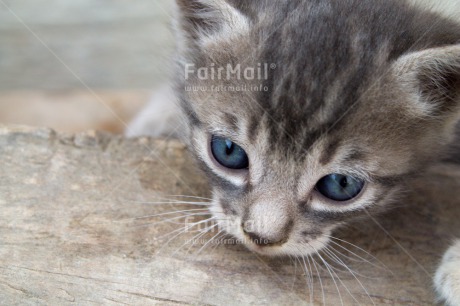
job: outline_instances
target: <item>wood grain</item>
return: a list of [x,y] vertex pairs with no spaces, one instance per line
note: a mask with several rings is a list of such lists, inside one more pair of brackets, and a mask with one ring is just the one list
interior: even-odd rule
[[[151,216],[176,210],[198,209],[192,205],[156,205],[151,203],[172,195],[208,196],[206,184],[182,145],[176,142],[145,139],[127,140],[120,137],[93,132],[74,135],[56,134],[53,130],[2,126],[0,133],[0,302],[5,305],[98,305],[102,304],[157,305],[228,305],[241,304],[264,305],[313,305],[340,305],[340,297],[346,305],[432,305],[434,300],[430,276],[451,238],[460,234],[460,200],[457,193],[460,185],[460,168],[453,165],[438,165],[422,178],[412,183],[412,192],[393,212],[372,221],[357,223],[335,234],[362,249],[343,243],[335,248],[345,255],[339,256],[357,275],[357,280],[344,268],[337,265],[334,279],[322,264],[313,270],[313,295],[309,293],[305,274],[298,262],[294,264],[288,259],[269,259],[256,256],[240,245],[228,243],[207,245],[204,251],[198,252],[204,244],[183,244],[197,233],[189,232],[172,239],[167,234],[184,227],[184,219],[158,223],[181,214]],[[202,237],[208,240],[217,232]],[[324,260],[333,262],[324,252]],[[361,262],[353,253],[367,260]]]

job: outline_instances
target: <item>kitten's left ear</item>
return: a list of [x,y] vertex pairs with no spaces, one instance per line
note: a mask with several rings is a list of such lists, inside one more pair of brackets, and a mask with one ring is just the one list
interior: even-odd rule
[[428,49],[407,54],[398,59],[393,66],[397,78],[397,82],[405,91],[409,91],[412,97],[411,105],[409,105],[411,112],[418,116],[425,117],[452,119],[450,121],[454,121],[460,117],[460,44],[450,46]]
[[176,20],[179,33],[188,44],[197,44],[203,39],[215,36],[221,33],[226,36],[230,36],[249,29],[249,18],[233,4],[225,0],[176,0],[179,15]]

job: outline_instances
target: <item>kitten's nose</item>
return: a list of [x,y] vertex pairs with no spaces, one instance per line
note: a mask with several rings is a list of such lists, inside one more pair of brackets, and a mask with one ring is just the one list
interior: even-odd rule
[[247,213],[243,216],[241,225],[245,235],[255,243],[260,246],[270,246],[281,245],[289,240],[290,233],[294,224],[292,217],[291,219],[289,205],[291,201],[281,198],[272,198],[268,199],[260,198],[256,201],[247,209]]
[[285,239],[270,240],[270,239],[262,237],[257,234],[249,232],[244,231],[247,236],[251,239],[251,241],[260,246],[269,246],[283,243]]

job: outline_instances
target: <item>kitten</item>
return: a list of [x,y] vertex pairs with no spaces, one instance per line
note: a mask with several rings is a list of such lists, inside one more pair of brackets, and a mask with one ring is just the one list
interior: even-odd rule
[[[283,0],[177,0],[178,12],[176,23],[178,38],[177,78],[174,89],[167,94],[179,103],[185,122],[184,139],[206,173],[213,189],[212,213],[219,219],[227,232],[243,241],[250,250],[265,255],[303,255],[315,253],[326,245],[332,232],[345,222],[385,210],[404,187],[403,183],[443,156],[446,146],[453,141],[455,126],[460,116],[460,25],[433,13],[421,11],[400,0]],[[460,303],[460,241],[448,251],[435,278],[436,287],[441,297],[452,305]],[[146,124],[137,123],[129,135],[144,133]],[[148,132],[156,135],[174,133],[165,128]],[[165,115],[160,121],[159,126],[169,120]],[[155,113],[156,106],[152,104],[149,111]]]

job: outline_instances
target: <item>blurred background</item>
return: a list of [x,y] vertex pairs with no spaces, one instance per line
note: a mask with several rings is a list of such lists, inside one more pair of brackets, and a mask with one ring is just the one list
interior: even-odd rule
[[[0,124],[24,124],[51,127],[60,131],[75,132],[91,129],[101,129],[116,133],[123,131],[124,127],[148,100],[151,93],[169,78],[171,57],[174,52],[174,43],[170,24],[174,0],[75,0],[0,0]],[[460,0],[412,0],[426,6],[433,7],[460,21]]]
[[173,0],[138,0],[134,1],[118,0],[0,0],[0,123],[23,124],[46,126],[69,132],[91,129],[101,129],[120,133],[124,126],[148,99],[151,91],[168,79],[174,46],[170,24]]

